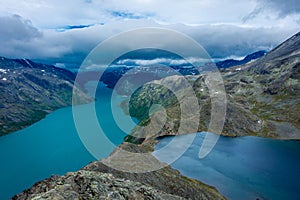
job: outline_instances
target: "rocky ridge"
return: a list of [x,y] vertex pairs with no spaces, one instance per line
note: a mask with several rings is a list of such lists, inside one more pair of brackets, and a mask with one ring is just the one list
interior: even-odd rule
[[[251,63],[244,65],[220,70],[223,79],[226,95],[227,107],[224,127],[222,134],[226,136],[243,136],[250,135],[286,139],[300,139],[300,120],[299,116],[300,106],[300,44],[300,33],[298,33],[267,54]],[[178,77],[168,78],[145,85],[133,95],[129,102],[129,106],[130,114],[140,120],[140,125],[144,125],[150,123],[150,118],[148,112],[152,105],[156,104],[160,104],[164,106],[167,114],[167,119],[165,124],[159,133],[153,137],[166,134],[173,135],[178,134],[178,129],[180,121],[180,106],[183,100],[176,98],[172,92],[162,86],[165,82],[173,79],[174,85],[181,85],[182,79],[187,78],[192,86],[198,99],[200,119],[192,119],[199,120],[198,131],[206,131],[211,117],[211,94],[206,85],[207,74],[203,74],[198,76]],[[126,141],[138,143],[144,139],[134,139],[137,138],[144,138],[153,134],[150,130],[144,129],[142,133],[135,130]],[[187,128],[185,133],[195,132]],[[160,121],[158,116],[152,122]],[[183,94],[186,87],[182,87]]]
[[[129,172],[128,165],[139,167],[135,163],[145,163],[132,156],[132,160],[126,161],[121,157],[117,157],[114,161],[114,155],[122,149],[131,152],[139,153],[144,152],[151,152],[154,144],[149,142],[142,145],[135,145],[130,143],[124,142],[105,160],[93,162],[82,169],[76,172],[69,173],[63,176],[58,176],[54,175],[49,178],[35,184],[30,188],[17,195],[12,198],[14,200],[37,199],[95,199],[171,199],[184,199],[207,200],[213,199],[216,200],[221,200],[225,199],[216,189],[201,182],[181,175],[179,171],[175,170],[156,160],[157,164],[164,166],[160,169],[149,172],[139,173]],[[109,164],[121,167],[126,167],[125,171],[116,169],[107,165],[107,160],[109,160],[113,158]]]
[[[136,182],[124,179],[118,178],[109,173],[105,173],[83,170],[79,170],[79,171],[67,174],[63,176],[53,176],[50,178],[36,184],[30,189],[23,192],[23,193],[12,198],[13,199],[23,200],[27,199],[38,200],[52,199],[61,200],[70,199],[74,200],[85,199],[104,199],[108,200],[117,199],[123,200],[132,199],[139,199],[160,200],[167,199],[171,200],[184,199],[177,196],[168,194],[162,191],[160,191],[152,187]],[[42,188],[38,187],[42,184]]]

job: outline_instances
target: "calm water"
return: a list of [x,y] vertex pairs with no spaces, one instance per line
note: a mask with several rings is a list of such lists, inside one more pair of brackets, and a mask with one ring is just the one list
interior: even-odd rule
[[[68,107],[56,111],[50,114],[44,119],[27,128],[5,136],[0,137],[0,200],[7,199],[15,194],[19,193],[25,189],[32,186],[36,182],[55,174],[62,175],[70,171],[75,171],[79,169],[95,159],[85,148],[81,142],[75,128],[72,113],[72,108]],[[97,115],[102,116],[106,116],[101,118],[101,125],[104,130],[109,133],[114,133],[109,135],[110,140],[117,145],[121,143],[125,135],[121,130],[114,125],[110,107],[110,102],[111,90],[106,88],[102,88],[96,104],[97,111]],[[111,153],[111,149],[103,149],[103,155],[107,156]],[[117,109],[119,116],[125,116],[120,108]],[[83,108],[90,106],[90,104],[80,106]]]
[[[300,141],[284,141],[253,137],[227,138],[221,136],[215,147],[209,155],[203,159],[198,159],[199,148],[201,145],[205,134],[198,133],[193,143],[183,156],[171,165],[173,168],[177,169],[183,174],[189,177],[195,178],[215,187],[224,195],[229,199],[240,200],[255,200],[256,198],[263,199],[276,199],[281,200],[285,199],[294,200],[300,199]],[[171,141],[173,137],[167,137],[160,140],[160,142],[156,145],[156,149],[163,147]],[[164,159],[164,155],[157,156],[162,162]],[[180,140],[184,141],[184,136],[179,136],[182,137],[176,145],[180,145]],[[169,157],[175,152],[168,152]]]

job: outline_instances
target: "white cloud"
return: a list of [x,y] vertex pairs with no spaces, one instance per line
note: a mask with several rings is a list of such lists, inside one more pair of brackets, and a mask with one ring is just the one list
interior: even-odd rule
[[[8,30],[0,29],[1,38],[0,55],[10,57],[22,57],[31,58],[54,59],[57,63],[66,62],[71,62],[79,65],[87,54],[100,42],[109,37],[120,32],[136,28],[149,26],[154,27],[164,27],[179,31],[190,36],[206,49],[212,58],[221,58],[233,55],[242,56],[255,51],[263,49],[267,50],[275,46],[290,36],[298,30],[294,26],[288,29],[266,28],[257,28],[229,25],[207,25],[189,26],[181,24],[165,25],[158,24],[152,20],[144,20],[138,19],[134,20],[118,21],[103,25],[97,25],[81,29],[74,29],[63,32],[58,32],[54,30],[39,30],[31,25],[28,21],[18,18],[18,20],[12,20],[9,28],[11,32],[18,32],[15,30],[23,30],[21,39],[15,40],[17,36],[13,34],[6,34]],[[20,28],[20,20],[23,24],[24,28]]]
[[147,59],[126,59],[120,60],[116,63],[119,65],[132,66],[147,66],[159,64],[170,66],[175,66],[188,65],[198,63],[205,63],[210,61],[210,60],[191,57],[186,59],[179,59],[165,58]]
[[[280,1],[262,0],[248,0],[244,1],[224,0],[188,0],[184,1],[164,0],[113,0],[109,1],[73,0],[62,1],[58,0],[12,0],[8,1],[0,0],[0,23],[1,27],[0,34],[0,55],[10,57],[21,57],[43,59],[53,59],[53,63],[69,63],[79,65],[83,59],[98,43],[115,34],[128,30],[141,27],[163,27],[172,29],[189,35],[203,46],[213,58],[222,58],[232,56],[243,56],[254,51],[264,49],[270,49],[297,32],[300,28],[299,21],[300,12],[295,0]],[[89,25],[96,24],[92,26],[59,32],[57,30],[70,25]],[[11,17],[14,13],[23,17]]]
[[[108,1],[104,0],[100,1],[70,0],[60,1],[62,0],[20,0],[14,0],[6,1],[0,2],[0,13],[15,13],[20,15],[27,19],[31,19],[33,23],[40,28],[55,28],[62,27],[66,25],[70,25],[104,23],[109,23],[116,20],[120,20],[120,16],[114,16],[114,13],[119,13],[126,18],[127,14],[166,23],[203,24],[241,24],[245,23],[244,19],[250,16],[260,18],[255,23],[247,22],[258,27],[271,26],[276,26],[278,18],[270,19],[269,17],[271,13],[279,14],[285,16],[292,14],[299,14],[299,3],[295,0],[247,0],[243,1],[227,0],[187,0],[183,1],[165,0],[112,0]],[[293,21],[297,21],[296,17],[288,20]],[[256,10],[260,11],[256,14],[252,13]],[[268,23],[264,22],[268,19]]]

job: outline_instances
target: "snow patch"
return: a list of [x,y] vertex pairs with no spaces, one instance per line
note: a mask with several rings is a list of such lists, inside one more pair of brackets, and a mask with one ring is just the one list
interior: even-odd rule
[[7,70],[5,69],[1,69],[0,67],[0,72],[4,73],[5,75],[7,72]]

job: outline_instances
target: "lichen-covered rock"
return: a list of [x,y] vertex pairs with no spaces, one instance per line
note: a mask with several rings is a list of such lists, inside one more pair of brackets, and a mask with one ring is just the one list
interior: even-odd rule
[[36,200],[63,200],[67,199],[74,200],[80,200],[84,199],[95,200],[102,199],[109,200],[116,199],[120,200],[137,199],[160,200],[167,199],[174,200],[183,198],[160,191],[150,186],[137,182],[115,177],[109,173],[103,173],[95,171],[80,170],[80,171],[69,173],[63,176],[53,176],[50,178],[35,184],[32,188],[27,190],[20,194],[13,197],[14,200],[23,200],[27,199]]

